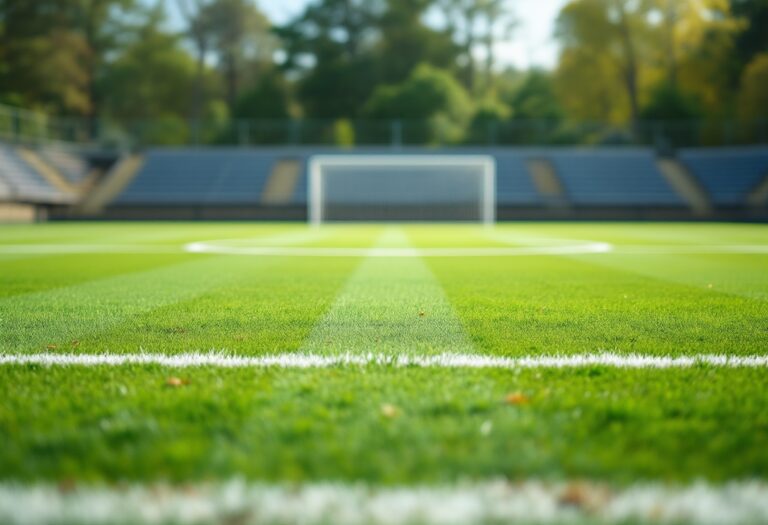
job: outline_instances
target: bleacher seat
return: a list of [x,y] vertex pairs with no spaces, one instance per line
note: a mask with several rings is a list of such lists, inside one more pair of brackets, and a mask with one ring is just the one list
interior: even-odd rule
[[54,168],[65,178],[70,182],[77,184],[81,182],[88,174],[88,164],[86,160],[75,152],[66,150],[58,147],[46,147],[38,150],[39,156],[47,163]]
[[540,203],[541,199],[528,172],[523,154],[516,152],[509,152],[503,151],[493,153],[496,163],[496,187],[497,203],[501,205],[534,205]]
[[39,203],[64,203],[73,201],[73,196],[62,192],[54,187],[21,158],[14,147],[6,144],[0,144],[0,178],[4,183],[10,200]]
[[265,184],[278,157],[276,153],[257,150],[231,149],[204,149],[157,149],[146,152],[143,166],[128,186],[115,200],[115,204],[166,204],[175,205],[236,204],[254,204],[258,203]]
[[679,152],[678,158],[698,180],[709,194],[714,204],[720,206],[739,206],[745,204],[749,192],[759,185],[761,181],[768,177],[768,148],[757,148],[686,149]]
[[638,149],[604,150],[588,149],[546,150],[544,156],[551,161],[566,191],[568,198],[574,205],[591,206],[672,206],[683,205],[683,201],[663,177],[656,166],[654,153],[650,150]]

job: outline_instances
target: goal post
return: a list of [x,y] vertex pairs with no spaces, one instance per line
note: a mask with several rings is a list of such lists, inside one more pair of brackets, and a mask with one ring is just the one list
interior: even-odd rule
[[314,225],[332,221],[361,221],[370,220],[391,221],[406,220],[479,222],[491,225],[495,220],[496,197],[495,162],[492,156],[486,155],[393,154],[389,155],[338,154],[334,155],[317,155],[310,158],[308,166],[308,219]]

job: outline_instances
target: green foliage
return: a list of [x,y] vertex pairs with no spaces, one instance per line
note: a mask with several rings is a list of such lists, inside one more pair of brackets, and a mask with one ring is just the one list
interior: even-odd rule
[[279,72],[272,70],[263,73],[254,85],[239,98],[234,108],[233,117],[240,119],[285,119],[290,117],[290,100],[288,84]]
[[547,72],[540,70],[534,70],[528,74],[522,84],[512,96],[509,102],[514,117],[520,119],[537,119],[555,121],[561,119],[563,113],[553,87],[551,76]]
[[651,91],[649,101],[644,107],[641,113],[641,118],[649,120],[689,120],[699,118],[702,114],[700,108],[693,96],[682,92],[680,89],[668,82],[662,82]]
[[144,119],[165,118],[172,115],[181,117],[186,115],[192,103],[189,86],[193,84],[195,76],[195,66],[192,58],[183,48],[178,37],[167,33],[161,28],[165,20],[161,11],[152,11],[138,30],[136,36],[115,59],[108,73],[101,82],[102,89],[106,93],[105,102],[109,115],[126,122],[135,119]]
[[[494,96],[510,107],[515,119],[602,123],[624,127],[641,119],[706,117],[714,121],[745,114],[759,97],[752,88],[741,87],[758,55],[767,51],[768,0],[568,0],[560,11],[555,29],[561,52],[554,72],[530,70],[521,86],[511,93],[504,73],[499,72],[498,44],[514,38],[515,14],[503,0],[318,0],[307,3],[302,13],[278,28],[273,26],[252,0],[175,0],[185,26],[180,34],[163,11],[163,3],[129,0],[1,0],[0,5],[0,101],[60,116],[79,116],[90,120],[81,128],[95,129],[130,120],[174,116],[203,121],[210,103],[226,100],[230,118],[285,118],[290,115],[331,121],[379,115],[383,118],[410,118],[422,120],[405,128],[407,142],[478,141],[477,127],[488,129],[487,120],[505,120],[473,109],[465,93],[479,100]],[[445,76],[406,93],[403,86],[415,86],[414,75],[425,77],[422,64]],[[372,142],[390,134],[373,125],[366,132]],[[220,121],[200,140],[222,139]],[[329,126],[322,124],[324,131],[304,136],[329,138]],[[421,97],[439,84],[435,99]],[[458,82],[467,92],[453,96]],[[439,11],[444,15],[437,24],[431,14]]]
[[424,138],[427,142],[454,142],[461,140],[464,129],[469,120],[472,110],[472,104],[468,94],[451,74],[424,64],[417,66],[407,80],[398,85],[378,87],[367,103],[364,112],[367,117],[378,119],[389,119],[424,120],[430,123]]
[[160,145],[182,145],[187,143],[189,139],[189,129],[188,124],[181,116],[170,114],[161,114],[148,121],[141,123],[139,139],[143,144]]
[[768,52],[768,33],[765,29],[768,25],[768,0],[730,0],[731,7],[733,14],[745,21],[745,28],[736,36],[735,47],[735,52],[738,60],[734,69],[738,72],[753,60],[758,54]]
[[759,118],[768,119],[768,52],[764,52],[756,56],[744,71],[739,99],[739,108],[741,119],[750,120]]
[[297,94],[306,116],[323,118],[356,117],[362,105],[372,92],[377,82],[377,68],[372,52],[372,43],[369,37],[379,13],[379,3],[366,0],[322,0],[308,5],[304,12],[285,26],[276,28],[276,33],[283,40],[286,57],[282,67],[300,73]]
[[355,146],[355,131],[351,122],[347,119],[339,119],[334,122],[333,127],[333,143],[338,146],[347,147]]
[[498,135],[498,126],[503,124],[508,121],[512,113],[510,108],[496,99],[488,98],[478,104],[469,126],[465,141],[469,143],[482,144],[494,143]]
[[246,0],[214,0],[203,8],[201,15],[209,37],[217,56],[226,89],[226,99],[233,113],[239,98],[246,66],[249,62],[257,64],[269,60],[274,47],[274,43],[269,32],[269,22],[253,2]]
[[386,84],[393,84],[403,82],[419,63],[425,63],[441,69],[450,69],[455,65],[459,50],[449,34],[429,27],[424,24],[425,11],[434,3],[429,0],[387,0],[385,12],[376,21],[381,33],[380,41],[375,51],[376,62],[380,73],[379,82]]

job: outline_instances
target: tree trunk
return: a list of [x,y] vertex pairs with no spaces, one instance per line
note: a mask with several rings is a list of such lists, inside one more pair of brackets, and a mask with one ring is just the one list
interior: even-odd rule
[[230,115],[234,113],[236,103],[238,94],[238,75],[236,58],[232,53],[228,53],[225,62],[225,74],[227,89],[227,100],[230,111]]
[[624,48],[625,58],[625,62],[623,68],[623,78],[628,97],[630,102],[631,120],[633,131],[638,123],[639,115],[638,78],[639,75],[636,52],[630,26],[624,6],[617,2],[619,12],[619,28],[622,44]]
[[665,12],[666,49],[667,70],[668,82],[673,88],[677,88],[677,49],[675,35],[676,27],[679,19],[678,17],[677,2],[680,0],[667,0]]
[[207,46],[204,39],[198,39],[196,43],[197,51],[196,76],[192,105],[193,105],[190,115],[193,121],[198,122],[202,117],[203,113],[204,91],[204,82],[205,60],[207,53]]

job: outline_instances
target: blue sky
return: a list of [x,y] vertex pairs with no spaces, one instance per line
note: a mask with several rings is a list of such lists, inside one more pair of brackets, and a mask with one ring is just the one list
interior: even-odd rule
[[[524,69],[533,66],[552,67],[556,61],[558,48],[552,37],[555,19],[560,9],[568,0],[507,0],[516,14],[520,24],[510,41],[499,43],[497,47],[497,60],[500,65],[511,65]],[[257,5],[276,23],[282,23],[301,12],[305,5],[314,0],[260,0]],[[169,7],[174,10],[175,2],[170,2]],[[176,19],[176,13],[171,14]]]

